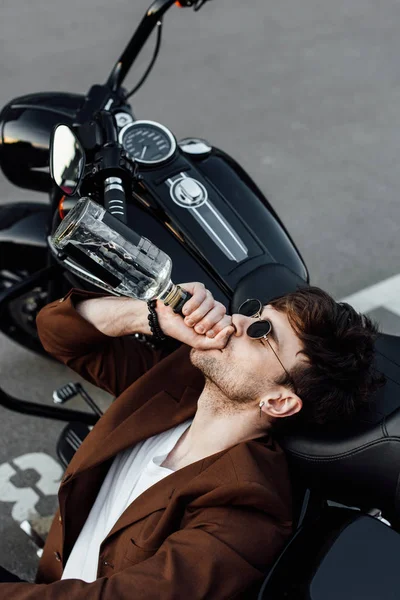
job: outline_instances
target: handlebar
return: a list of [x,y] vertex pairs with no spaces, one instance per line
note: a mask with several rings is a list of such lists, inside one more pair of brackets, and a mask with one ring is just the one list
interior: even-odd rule
[[203,6],[207,0],[155,0],[146,13],[124,51],[114,66],[105,85],[115,92],[120,88],[124,80],[132,65],[156,26],[165,13],[175,4],[181,7],[194,7],[195,10],[199,10]]
[[102,155],[100,160],[101,166],[99,172],[103,171],[106,175],[104,181],[104,206],[111,214],[124,223],[127,223],[127,217],[126,200],[124,186],[120,167],[121,153],[121,149],[118,143],[118,138],[114,118],[108,111],[100,111],[97,118],[100,125],[101,125],[104,137],[104,142],[102,150],[98,153]]
[[118,177],[109,177],[105,180],[104,191],[104,205],[107,211],[124,223],[127,223],[126,204],[126,199],[122,180]]
[[120,88],[128,72],[159,20],[165,13],[175,2],[175,0],[155,0],[146,13],[130,41],[122,54],[116,63],[108,79],[106,85],[115,91]]

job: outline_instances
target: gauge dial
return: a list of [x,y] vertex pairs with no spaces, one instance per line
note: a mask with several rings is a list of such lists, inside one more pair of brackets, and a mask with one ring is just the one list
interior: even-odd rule
[[131,123],[122,128],[119,134],[119,142],[130,157],[140,163],[152,165],[163,162],[170,158],[174,153],[176,149],[176,141],[172,133],[165,127],[155,122],[142,120]]

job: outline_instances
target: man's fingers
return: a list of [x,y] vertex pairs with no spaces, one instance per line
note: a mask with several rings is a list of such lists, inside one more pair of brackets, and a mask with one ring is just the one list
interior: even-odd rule
[[232,320],[230,316],[226,315],[226,309],[224,305],[214,299],[210,291],[205,288],[203,284],[197,282],[193,283],[179,284],[192,294],[192,298],[185,303],[182,311],[185,317],[185,324],[190,327],[193,327],[195,332],[201,335],[207,334],[207,338],[214,339],[223,329],[232,324]]
[[[199,324],[199,325],[203,327],[206,333],[207,337],[214,338],[220,332],[225,328],[232,325],[232,318],[230,315],[226,315],[224,306],[222,310],[217,307],[211,311],[207,315]],[[198,331],[198,326],[196,326],[195,330]]]
[[209,291],[206,298],[199,307],[186,318],[185,321],[189,326],[195,326],[196,332],[201,334],[206,332],[211,327],[219,320],[220,320],[225,312],[225,308],[218,302],[217,304]]
[[203,283],[197,282],[193,282],[195,283],[180,284],[181,287],[187,291],[192,294],[192,298],[191,298],[184,304],[182,312],[185,316],[190,314],[198,308],[207,297],[207,291]]
[[209,349],[213,348],[218,349],[224,349],[226,346],[230,338],[234,332],[234,327],[230,326],[227,326],[215,336],[215,337],[211,339],[204,336],[204,349]]

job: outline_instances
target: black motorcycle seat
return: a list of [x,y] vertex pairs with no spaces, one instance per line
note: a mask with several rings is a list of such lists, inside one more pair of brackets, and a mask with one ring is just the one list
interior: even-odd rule
[[363,509],[379,508],[390,522],[400,524],[400,338],[393,336],[382,334],[376,342],[376,368],[387,376],[386,384],[374,394],[369,405],[355,422],[337,429],[325,430],[318,434],[309,432],[284,438],[280,441],[286,452],[291,466],[306,485],[311,489],[319,492],[326,498],[346,505],[359,507]]
[[341,600],[399,600],[400,574],[397,563],[400,550],[400,535],[378,519],[349,509],[331,507],[299,528],[269,572],[258,595],[258,600]]

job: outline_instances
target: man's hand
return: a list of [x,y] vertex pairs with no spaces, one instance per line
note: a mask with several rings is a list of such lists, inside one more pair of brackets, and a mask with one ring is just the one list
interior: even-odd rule
[[191,294],[192,298],[183,305],[184,320],[181,315],[175,314],[171,308],[164,306],[162,302],[157,301],[157,313],[161,329],[165,334],[178,340],[194,348],[205,350],[212,349],[221,349],[225,347],[234,330],[231,316],[227,315],[225,307],[214,299],[211,293],[202,283],[194,282],[179,285]]

